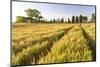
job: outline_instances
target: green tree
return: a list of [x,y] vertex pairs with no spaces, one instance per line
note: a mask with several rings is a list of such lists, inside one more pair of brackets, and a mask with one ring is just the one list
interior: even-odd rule
[[79,18],[79,23],[82,23],[83,22],[82,15],[80,15]]
[[43,18],[43,16],[38,16],[38,21],[41,22]]
[[25,22],[25,20],[23,16],[17,16],[16,19],[16,23],[21,23]]
[[88,21],[88,19],[86,15],[85,17],[84,15],[83,20],[84,23]]
[[32,17],[33,19],[33,16],[36,20],[36,22],[40,13],[37,9],[31,9],[29,8],[24,11],[28,14],[27,15],[30,19],[29,18],[29,23],[33,22],[31,20]]
[[76,16],[76,23],[78,23],[78,16]]
[[96,22],[96,14],[93,13],[91,17],[91,22]]
[[64,23],[64,18],[62,18],[61,21],[61,23]]
[[60,19],[58,18],[56,21],[56,23],[60,23]]
[[53,23],[56,23],[56,21],[57,20],[53,19]]
[[51,18],[50,23],[52,23],[53,22]]
[[71,23],[70,19],[68,17],[68,23]]
[[75,16],[72,16],[72,23],[75,23]]

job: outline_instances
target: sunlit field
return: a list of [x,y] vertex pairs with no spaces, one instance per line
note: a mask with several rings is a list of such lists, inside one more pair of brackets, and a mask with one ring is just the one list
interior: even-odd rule
[[54,23],[50,24],[44,23],[13,23],[12,26],[12,65],[23,65],[34,64],[38,64],[59,63],[78,62],[91,61],[95,61],[96,59],[96,40],[95,27],[95,23],[85,23],[81,24],[77,23],[76,24],[72,24],[58,23],[60,24]]

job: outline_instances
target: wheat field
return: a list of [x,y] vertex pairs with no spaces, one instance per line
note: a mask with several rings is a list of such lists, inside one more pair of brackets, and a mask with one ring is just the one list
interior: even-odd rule
[[64,23],[60,24],[53,23],[55,24],[37,23],[14,23],[16,24],[12,24],[12,65],[20,65],[37,64],[44,64],[59,63],[76,62],[93,61],[97,60],[96,59],[96,40],[95,27],[95,23],[91,23],[75,24],[66,24]]

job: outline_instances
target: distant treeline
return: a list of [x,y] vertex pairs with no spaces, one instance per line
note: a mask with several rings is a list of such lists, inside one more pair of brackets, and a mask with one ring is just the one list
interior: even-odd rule
[[31,8],[25,10],[25,11],[27,15],[27,17],[21,16],[17,16],[16,19],[16,23],[86,23],[91,22],[91,23],[96,21],[96,17],[95,13],[91,14],[91,20],[89,21],[87,16],[79,15],[81,16],[72,16],[71,20],[70,18],[67,19],[61,18],[48,20],[42,17],[44,16],[41,16],[41,12],[36,9],[29,9]]

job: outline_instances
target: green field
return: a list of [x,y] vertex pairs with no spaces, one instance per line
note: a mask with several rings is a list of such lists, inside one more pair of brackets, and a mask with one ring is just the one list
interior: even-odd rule
[[72,62],[95,61],[96,59],[96,40],[95,35],[96,37],[95,30],[95,23],[89,23],[77,24],[79,23],[73,24],[63,24],[65,23],[60,24],[54,23],[55,24],[37,23],[14,23],[16,24],[12,24],[12,65],[19,65],[36,64],[40,64],[57,63]]

